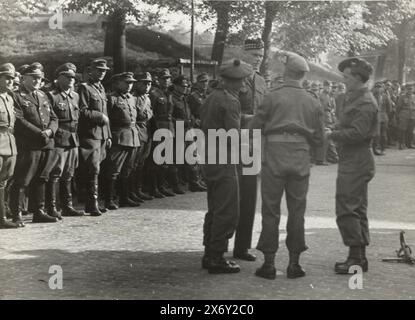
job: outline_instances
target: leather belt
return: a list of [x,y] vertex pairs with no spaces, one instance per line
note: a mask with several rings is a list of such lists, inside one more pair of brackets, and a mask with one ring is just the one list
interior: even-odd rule
[[295,133],[289,133],[283,132],[285,133],[277,134],[271,134],[266,136],[267,141],[272,142],[307,142],[307,139],[302,135]]

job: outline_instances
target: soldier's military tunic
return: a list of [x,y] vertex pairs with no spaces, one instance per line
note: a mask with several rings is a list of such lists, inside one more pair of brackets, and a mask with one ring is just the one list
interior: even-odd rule
[[111,134],[109,125],[105,124],[103,116],[108,116],[107,109],[107,99],[105,90],[101,83],[96,83],[88,82],[80,85],[79,90],[79,101],[80,115],[78,132],[80,141],[80,161],[88,175],[98,175],[100,170],[100,164],[106,157],[106,146],[107,140],[111,138]]
[[339,127],[331,133],[331,138],[338,143],[339,149],[339,159],[338,174],[336,184],[336,209],[337,223],[345,245],[348,246],[361,246],[368,245],[370,241],[367,214],[367,208],[368,184],[375,174],[375,166],[373,156],[371,150],[372,138],[376,136],[378,128],[378,107],[375,99],[370,91],[366,88],[347,93],[342,108],[343,111],[339,120]]
[[113,143],[108,155],[106,162],[105,177],[115,180],[120,175],[121,178],[128,178],[131,173],[134,169],[137,151],[140,145],[139,132],[137,125],[138,112],[137,111],[137,98],[130,93],[120,94],[122,93],[114,93],[108,96],[108,112],[110,120],[110,124],[112,135],[112,141]]
[[[207,188],[208,211],[205,216],[203,231],[204,233],[203,244],[209,251],[221,253],[228,251],[228,241],[233,235],[238,221],[239,213],[239,191],[237,165],[228,163],[219,165],[217,160],[215,164],[208,164],[202,165],[202,171],[206,180]],[[240,121],[241,117],[240,108],[240,104],[237,93],[230,92],[224,89],[219,86],[207,97],[201,109],[201,127],[207,137],[208,129],[224,129],[227,131],[231,129],[240,129]],[[219,156],[219,147],[217,144],[216,149],[216,155]],[[228,155],[232,150],[228,144]],[[211,152],[207,150],[206,155]]]
[[[239,166],[240,196],[240,217],[235,236],[235,247],[234,251],[240,252],[244,252],[249,248],[251,248],[252,234],[256,206],[257,192],[257,175],[242,175],[242,165]],[[249,117],[255,114],[264,97],[267,92],[267,86],[264,78],[259,73],[254,72],[252,76],[247,78],[245,82],[245,85],[241,90],[239,97],[241,108],[242,117],[241,122],[241,128],[248,128],[249,121]],[[252,144],[252,135],[249,143]],[[248,117],[244,117],[244,115],[248,115]],[[250,150],[252,150],[252,146],[250,146]]]
[[407,147],[411,147],[413,138],[413,133],[415,125],[415,96],[412,94],[409,96],[406,94],[400,96],[397,103],[397,111],[398,125],[400,132],[400,136],[401,144],[405,139],[405,143]]
[[70,181],[73,177],[79,161],[78,154],[79,140],[77,130],[78,130],[79,110],[79,95],[73,91],[65,92],[59,89],[54,89],[48,95],[53,109],[59,121],[59,125],[54,138],[55,142],[55,148],[54,152],[57,153],[59,159],[57,164],[51,173],[51,178],[58,178],[62,181]]
[[13,175],[14,170],[16,162],[17,148],[14,135],[13,135],[15,120],[14,105],[14,101],[12,95],[7,92],[0,95],[0,189],[5,189],[7,182]]
[[300,81],[292,80],[287,80],[282,87],[275,89],[265,97],[263,104],[259,107],[258,112],[252,120],[250,128],[262,129],[265,143],[261,176],[262,184],[262,229],[257,248],[265,254],[274,254],[279,248],[279,226],[281,210],[280,206],[282,196],[285,190],[288,210],[287,233],[286,243],[289,251],[295,253],[301,253],[307,249],[304,234],[304,217],[306,206],[306,197],[308,189],[310,169],[310,146],[321,146],[323,142],[323,121],[319,101],[302,88]]
[[144,166],[146,162],[150,155],[152,142],[152,134],[150,126],[150,122],[153,117],[153,111],[151,105],[151,101],[148,94],[137,95],[137,103],[136,107],[137,111],[137,127],[140,145],[135,162],[135,167],[136,171],[135,175],[137,179],[137,187],[141,188],[143,183],[144,170]]
[[168,129],[172,132],[174,132],[173,115],[172,117],[173,111],[173,106],[169,98],[168,93],[157,87],[153,87],[150,92],[151,105],[152,105],[155,124],[157,129],[163,128]]
[[[48,181],[52,169],[57,161],[56,154],[53,153],[54,145],[54,141],[53,136],[56,132],[58,128],[58,120],[53,110],[49,100],[45,93],[39,90],[30,93],[22,86],[15,96],[17,103],[15,109],[16,113],[15,134],[17,145],[18,153],[14,179],[14,188],[18,188],[27,187],[33,179],[39,179],[43,181]],[[49,128],[53,133],[51,138],[45,138],[41,136],[41,132]]]
[[190,109],[191,113],[195,120],[195,127],[198,127],[197,123],[200,118],[201,107],[203,103],[206,98],[206,95],[200,90],[194,89],[188,97],[188,102]]
[[[195,123],[195,119],[192,113],[189,105],[185,96],[181,95],[177,92],[173,91],[170,96],[173,107],[173,111],[172,116],[175,121],[182,121],[184,124],[185,135],[188,129],[193,128]],[[177,169],[178,170],[182,169],[184,174],[187,176],[190,184],[198,183],[198,170],[196,165],[190,165],[185,160],[185,164],[181,165],[176,165]],[[182,145],[186,147],[182,150],[184,156],[185,149],[193,142],[187,141],[183,141]],[[174,150],[176,150],[176,143],[174,143]]]

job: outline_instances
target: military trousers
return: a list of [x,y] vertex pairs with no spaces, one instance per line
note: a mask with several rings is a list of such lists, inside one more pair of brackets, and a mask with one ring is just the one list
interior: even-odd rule
[[[279,247],[279,226],[281,214],[281,200],[285,191],[288,212],[286,245],[289,251],[293,253],[300,253],[308,249],[305,242],[304,219],[306,207],[306,199],[309,183],[310,159],[310,149],[308,144],[305,139],[300,136],[293,136],[287,135],[287,137],[282,136],[281,140],[287,140],[287,142],[266,142],[263,158],[264,160],[261,173],[262,215],[262,228],[259,240],[256,248],[265,254],[271,254],[276,253]],[[291,138],[292,142],[288,142]]]
[[228,245],[229,239],[233,236],[238,222],[239,214],[239,192],[238,175],[226,175],[221,178],[211,180],[207,178],[207,189],[208,211],[205,216],[203,228],[204,235],[203,240],[203,244],[209,252],[223,253],[228,251]]
[[6,187],[8,180],[12,178],[14,171],[16,163],[16,155],[11,155],[13,156],[0,156],[0,189],[4,189]]
[[254,221],[256,207],[257,195],[257,190],[258,186],[257,181],[257,175],[242,175],[242,165],[240,165],[238,169],[240,186],[240,215],[238,224],[235,235],[234,250],[236,252],[244,252],[250,248],[251,248],[252,236]]
[[51,172],[51,178],[58,179],[62,181],[71,181],[75,173],[75,171],[78,166],[79,162],[78,149],[77,147],[67,148],[56,147],[53,151],[56,155],[57,159],[57,163]]
[[109,151],[104,163],[104,173],[105,178],[112,180],[116,180],[120,175],[120,178],[125,179],[129,177],[133,170],[135,166],[135,162],[137,153],[139,148],[137,147],[131,147],[119,145],[113,145]]
[[48,181],[52,170],[55,166],[58,161],[58,157],[52,148],[45,150],[19,150],[17,157],[15,170],[14,175],[14,182],[15,188],[19,188],[28,187],[32,180],[37,180]]
[[107,152],[106,149],[106,140],[81,139],[80,142],[79,152],[79,156],[81,172],[85,174],[84,178],[88,178],[99,175],[101,163],[106,157]]
[[338,173],[336,184],[336,221],[344,243],[347,246],[362,246],[370,244],[369,226],[367,214],[368,200],[368,184],[375,174],[375,166],[373,156],[371,151],[367,146],[359,147],[349,147],[341,147],[339,154],[340,155]]

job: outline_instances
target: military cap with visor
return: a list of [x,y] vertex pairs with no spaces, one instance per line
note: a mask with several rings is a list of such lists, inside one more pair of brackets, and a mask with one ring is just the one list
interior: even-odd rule
[[107,65],[107,60],[103,59],[96,59],[91,62],[90,66],[99,69],[106,70],[110,70],[110,69]]
[[161,70],[158,75],[159,78],[163,78],[163,79],[167,78],[171,78],[171,74],[169,69],[165,68]]
[[0,66],[0,76],[6,76],[10,78],[15,78],[16,75],[15,68],[12,63],[6,63],[1,65]]
[[46,78],[44,76],[43,67],[40,63],[36,62],[35,62],[23,69],[21,73],[24,75],[37,76],[42,78],[42,79]]
[[131,72],[124,72],[122,73],[116,74],[111,77],[111,81],[118,81],[133,82],[137,82],[137,81],[134,77],[133,73]]
[[148,72],[142,72],[144,73],[140,73],[135,76],[135,78],[138,80],[136,81],[147,82],[152,82],[152,77],[150,73]]
[[61,65],[56,69],[55,73],[56,77],[59,77],[60,75],[64,75],[69,77],[76,78],[76,66],[72,63],[66,63],[62,65]]
[[178,85],[184,87],[188,87],[188,81],[187,77],[184,76],[184,75],[180,75],[176,77],[172,82],[173,84]]

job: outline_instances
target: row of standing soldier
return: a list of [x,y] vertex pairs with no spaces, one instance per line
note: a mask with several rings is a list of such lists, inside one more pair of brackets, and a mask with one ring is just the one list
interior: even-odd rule
[[[162,70],[159,78],[161,83],[160,87],[151,89],[152,78],[149,73],[138,74],[137,79],[129,72],[114,75],[111,79],[114,91],[107,95],[101,83],[108,69],[105,59],[95,59],[89,67],[89,81],[80,84],[78,94],[74,89],[76,66],[69,62],[57,67],[55,89],[46,92],[39,90],[44,79],[43,65],[36,63],[21,68],[21,85],[13,90],[16,69],[9,62],[0,67],[1,89],[1,141],[2,151],[0,199],[0,224],[4,229],[24,226],[22,214],[26,210],[33,213],[33,222],[56,222],[64,216],[81,216],[85,213],[74,208],[72,197],[72,180],[76,177],[79,194],[85,193],[85,212],[97,217],[108,209],[113,210],[121,206],[138,206],[145,200],[185,193],[179,186],[178,166],[173,165],[166,168],[155,164],[152,160],[152,133],[159,128],[172,128],[175,120],[183,120],[188,127],[198,125],[198,108],[207,88],[208,75],[201,74],[191,96],[190,107],[184,94],[189,82],[181,75],[173,80],[173,91],[169,90],[171,76],[168,69]],[[187,166],[190,191],[206,191],[197,167]],[[100,188],[103,192],[106,207],[100,208],[98,204],[98,192]],[[147,170],[149,181],[148,194],[143,192],[144,174]],[[5,204],[10,206],[13,223],[6,220]],[[166,173],[172,192],[165,188]],[[58,188],[61,211],[57,210],[57,192]],[[134,82],[136,86],[134,94],[131,93]],[[119,197],[119,203],[114,202],[117,193]]]

